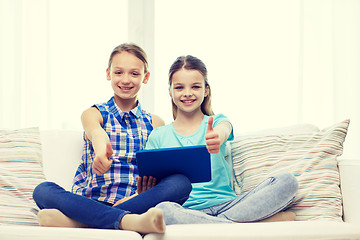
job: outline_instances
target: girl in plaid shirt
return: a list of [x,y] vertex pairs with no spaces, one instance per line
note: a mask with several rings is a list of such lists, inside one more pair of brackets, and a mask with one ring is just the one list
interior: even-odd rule
[[191,190],[191,183],[185,176],[177,174],[165,178],[156,185],[156,179],[149,177],[139,177],[135,158],[135,152],[143,148],[152,129],[165,124],[159,116],[147,113],[142,109],[137,97],[142,84],[147,84],[149,76],[146,53],[139,46],[132,44],[122,44],[115,48],[110,57],[107,72],[107,80],[111,81],[114,95],[108,102],[97,104],[84,111],[81,117],[84,129],[84,148],[82,160],[75,174],[72,192],[68,192],[53,182],[45,182],[36,187],[33,194],[34,199],[41,210],[38,213],[40,225],[46,226],[111,228],[137,231],[142,233],[157,232],[165,232],[165,227],[162,211],[153,207],[164,201],[171,201],[183,204],[187,199]]

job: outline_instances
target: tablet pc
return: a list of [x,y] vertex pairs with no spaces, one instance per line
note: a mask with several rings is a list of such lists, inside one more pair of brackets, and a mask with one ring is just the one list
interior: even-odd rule
[[136,159],[140,177],[147,176],[152,176],[159,180],[165,177],[176,173],[180,173],[188,177],[192,183],[207,182],[211,180],[211,166],[210,155],[205,145],[191,146],[184,147],[168,148],[145,150],[136,151]]

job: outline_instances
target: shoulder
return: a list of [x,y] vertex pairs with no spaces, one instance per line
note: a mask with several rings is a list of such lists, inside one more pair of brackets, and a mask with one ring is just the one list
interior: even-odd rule
[[89,108],[84,111],[83,112],[81,116],[82,121],[83,120],[87,119],[102,120],[102,116],[98,108],[94,106]]
[[152,131],[150,134],[149,139],[158,139],[156,140],[164,139],[171,131],[171,124],[169,124],[167,125],[161,126],[154,129]]
[[158,127],[153,129],[153,132],[152,130],[151,135],[153,135],[153,137],[155,136],[159,136],[164,134],[168,132],[168,131],[171,126],[171,124],[166,125],[160,126]]
[[107,112],[110,107],[115,105],[114,97],[112,97],[106,102],[102,102],[94,104],[95,105],[91,106],[99,109],[99,111],[103,111],[106,110]]
[[228,117],[223,114],[220,113],[220,114],[213,115],[214,122],[214,126],[215,126],[220,123],[223,122],[227,122],[231,124],[231,123]]
[[171,127],[170,124],[169,125],[161,126],[154,129],[153,130],[150,134],[147,141],[146,145],[146,149],[156,149],[162,147],[169,134],[169,128]]
[[154,129],[156,129],[157,128],[165,125],[165,123],[163,119],[157,115],[153,114],[151,114],[152,120],[152,124]]
[[88,112],[95,114],[101,118],[101,120],[105,120],[106,121],[110,112],[109,110],[112,105],[113,103],[114,105],[113,96],[109,101],[100,103],[97,103],[93,105],[87,110],[89,110]]

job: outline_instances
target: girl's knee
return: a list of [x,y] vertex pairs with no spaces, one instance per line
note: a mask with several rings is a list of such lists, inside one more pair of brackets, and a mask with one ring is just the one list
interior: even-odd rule
[[52,182],[43,182],[38,185],[37,185],[33,191],[33,199],[36,201],[37,198],[44,195],[48,194],[51,190],[52,188],[57,187],[58,187],[58,185]]
[[33,191],[33,198],[34,198],[46,189],[48,188],[49,182],[43,182],[39,184],[38,184]]
[[171,175],[172,178],[177,181],[180,181],[186,184],[190,184],[191,186],[191,183],[189,179],[185,175],[181,174],[175,174]]
[[190,194],[192,187],[190,180],[185,175],[181,174],[174,174],[168,177],[167,177],[165,181],[169,181],[171,186],[178,186],[175,188],[173,188],[177,191],[182,192],[186,194]]
[[291,173],[287,172],[283,172],[283,173],[276,174],[274,177],[280,181],[284,187],[285,188],[289,190],[287,191],[293,192],[294,194],[297,192],[298,188],[298,182],[294,175]]
[[159,208],[160,209],[164,211],[162,212],[167,212],[172,210],[182,208],[180,204],[173,202],[165,201],[163,202],[162,202],[156,205],[155,208]]
[[291,187],[292,185],[292,188],[297,190],[298,188],[298,182],[294,175],[291,173],[286,173],[285,176],[285,180]]

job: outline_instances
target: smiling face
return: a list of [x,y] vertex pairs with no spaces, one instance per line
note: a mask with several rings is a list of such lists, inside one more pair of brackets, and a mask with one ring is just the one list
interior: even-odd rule
[[117,54],[113,57],[110,69],[107,69],[107,80],[111,81],[111,83],[114,93],[115,103],[124,111],[132,110],[131,109],[136,106],[138,93],[141,88],[142,83],[146,84],[148,80],[150,74],[145,72],[145,67],[143,62],[133,54],[124,51]]
[[208,87],[205,87],[205,83],[203,75],[199,71],[195,70],[191,70],[181,69],[173,74],[171,83],[169,91],[173,102],[177,108],[177,114],[191,114],[198,113],[202,114],[201,109],[201,105],[205,98],[208,94]]

